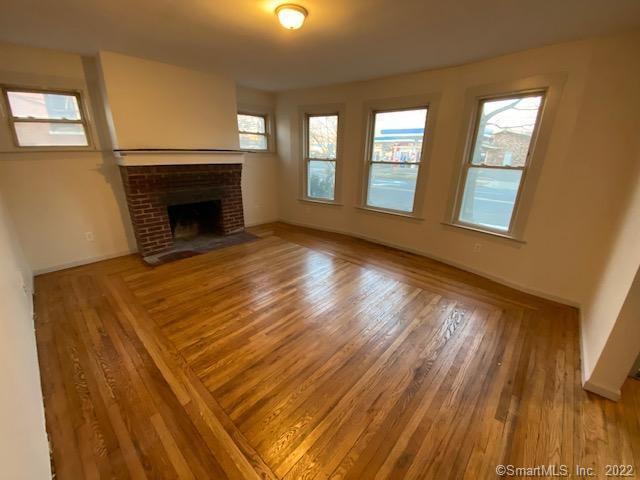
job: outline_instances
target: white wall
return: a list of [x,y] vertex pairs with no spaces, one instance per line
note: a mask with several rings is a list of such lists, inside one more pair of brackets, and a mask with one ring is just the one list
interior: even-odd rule
[[23,256],[5,207],[3,198],[0,194],[0,386],[0,477],[15,480],[34,480],[51,478],[48,444],[46,434],[33,321],[32,286],[32,274]]

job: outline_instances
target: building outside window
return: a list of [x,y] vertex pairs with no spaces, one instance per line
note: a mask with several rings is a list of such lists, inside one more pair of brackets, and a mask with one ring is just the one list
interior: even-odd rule
[[83,112],[80,96],[77,92],[52,91],[5,88],[3,90],[9,113],[9,122],[13,133],[16,146],[25,148],[34,147],[84,147],[89,146],[86,121]]
[[421,164],[424,138],[427,119],[427,107],[397,110],[374,111],[371,127],[366,200],[366,206],[410,213],[414,211],[416,185]]
[[475,126],[472,146],[462,171],[463,187],[460,192],[459,206],[455,222],[502,233],[510,232],[522,185],[526,176],[537,130],[544,97],[543,93],[534,93],[485,99],[480,101]]

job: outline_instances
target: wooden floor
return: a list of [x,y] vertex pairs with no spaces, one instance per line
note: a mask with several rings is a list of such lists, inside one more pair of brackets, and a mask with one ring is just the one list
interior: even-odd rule
[[494,478],[497,464],[593,466],[601,477],[607,464],[640,464],[640,384],[628,380],[619,404],[585,393],[580,386],[577,310],[527,295],[437,262],[351,238],[278,224],[252,229],[261,239],[157,267],[146,267],[133,255],[38,277],[36,281],[37,336],[48,427],[57,479],[110,478],[285,479]]

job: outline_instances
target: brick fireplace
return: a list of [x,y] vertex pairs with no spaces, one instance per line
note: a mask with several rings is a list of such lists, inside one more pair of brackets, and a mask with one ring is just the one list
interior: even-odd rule
[[244,230],[244,223],[241,184],[242,164],[205,164],[120,166],[129,210],[139,250],[142,256],[146,257],[171,249],[177,236],[196,233],[201,229],[227,235]]

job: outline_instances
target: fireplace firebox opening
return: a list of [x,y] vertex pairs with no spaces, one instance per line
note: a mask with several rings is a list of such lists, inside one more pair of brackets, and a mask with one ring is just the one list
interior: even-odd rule
[[174,205],[167,206],[172,236],[176,240],[193,238],[202,235],[208,235],[212,234],[219,235],[223,234],[221,219],[221,204],[220,200],[207,201]]

